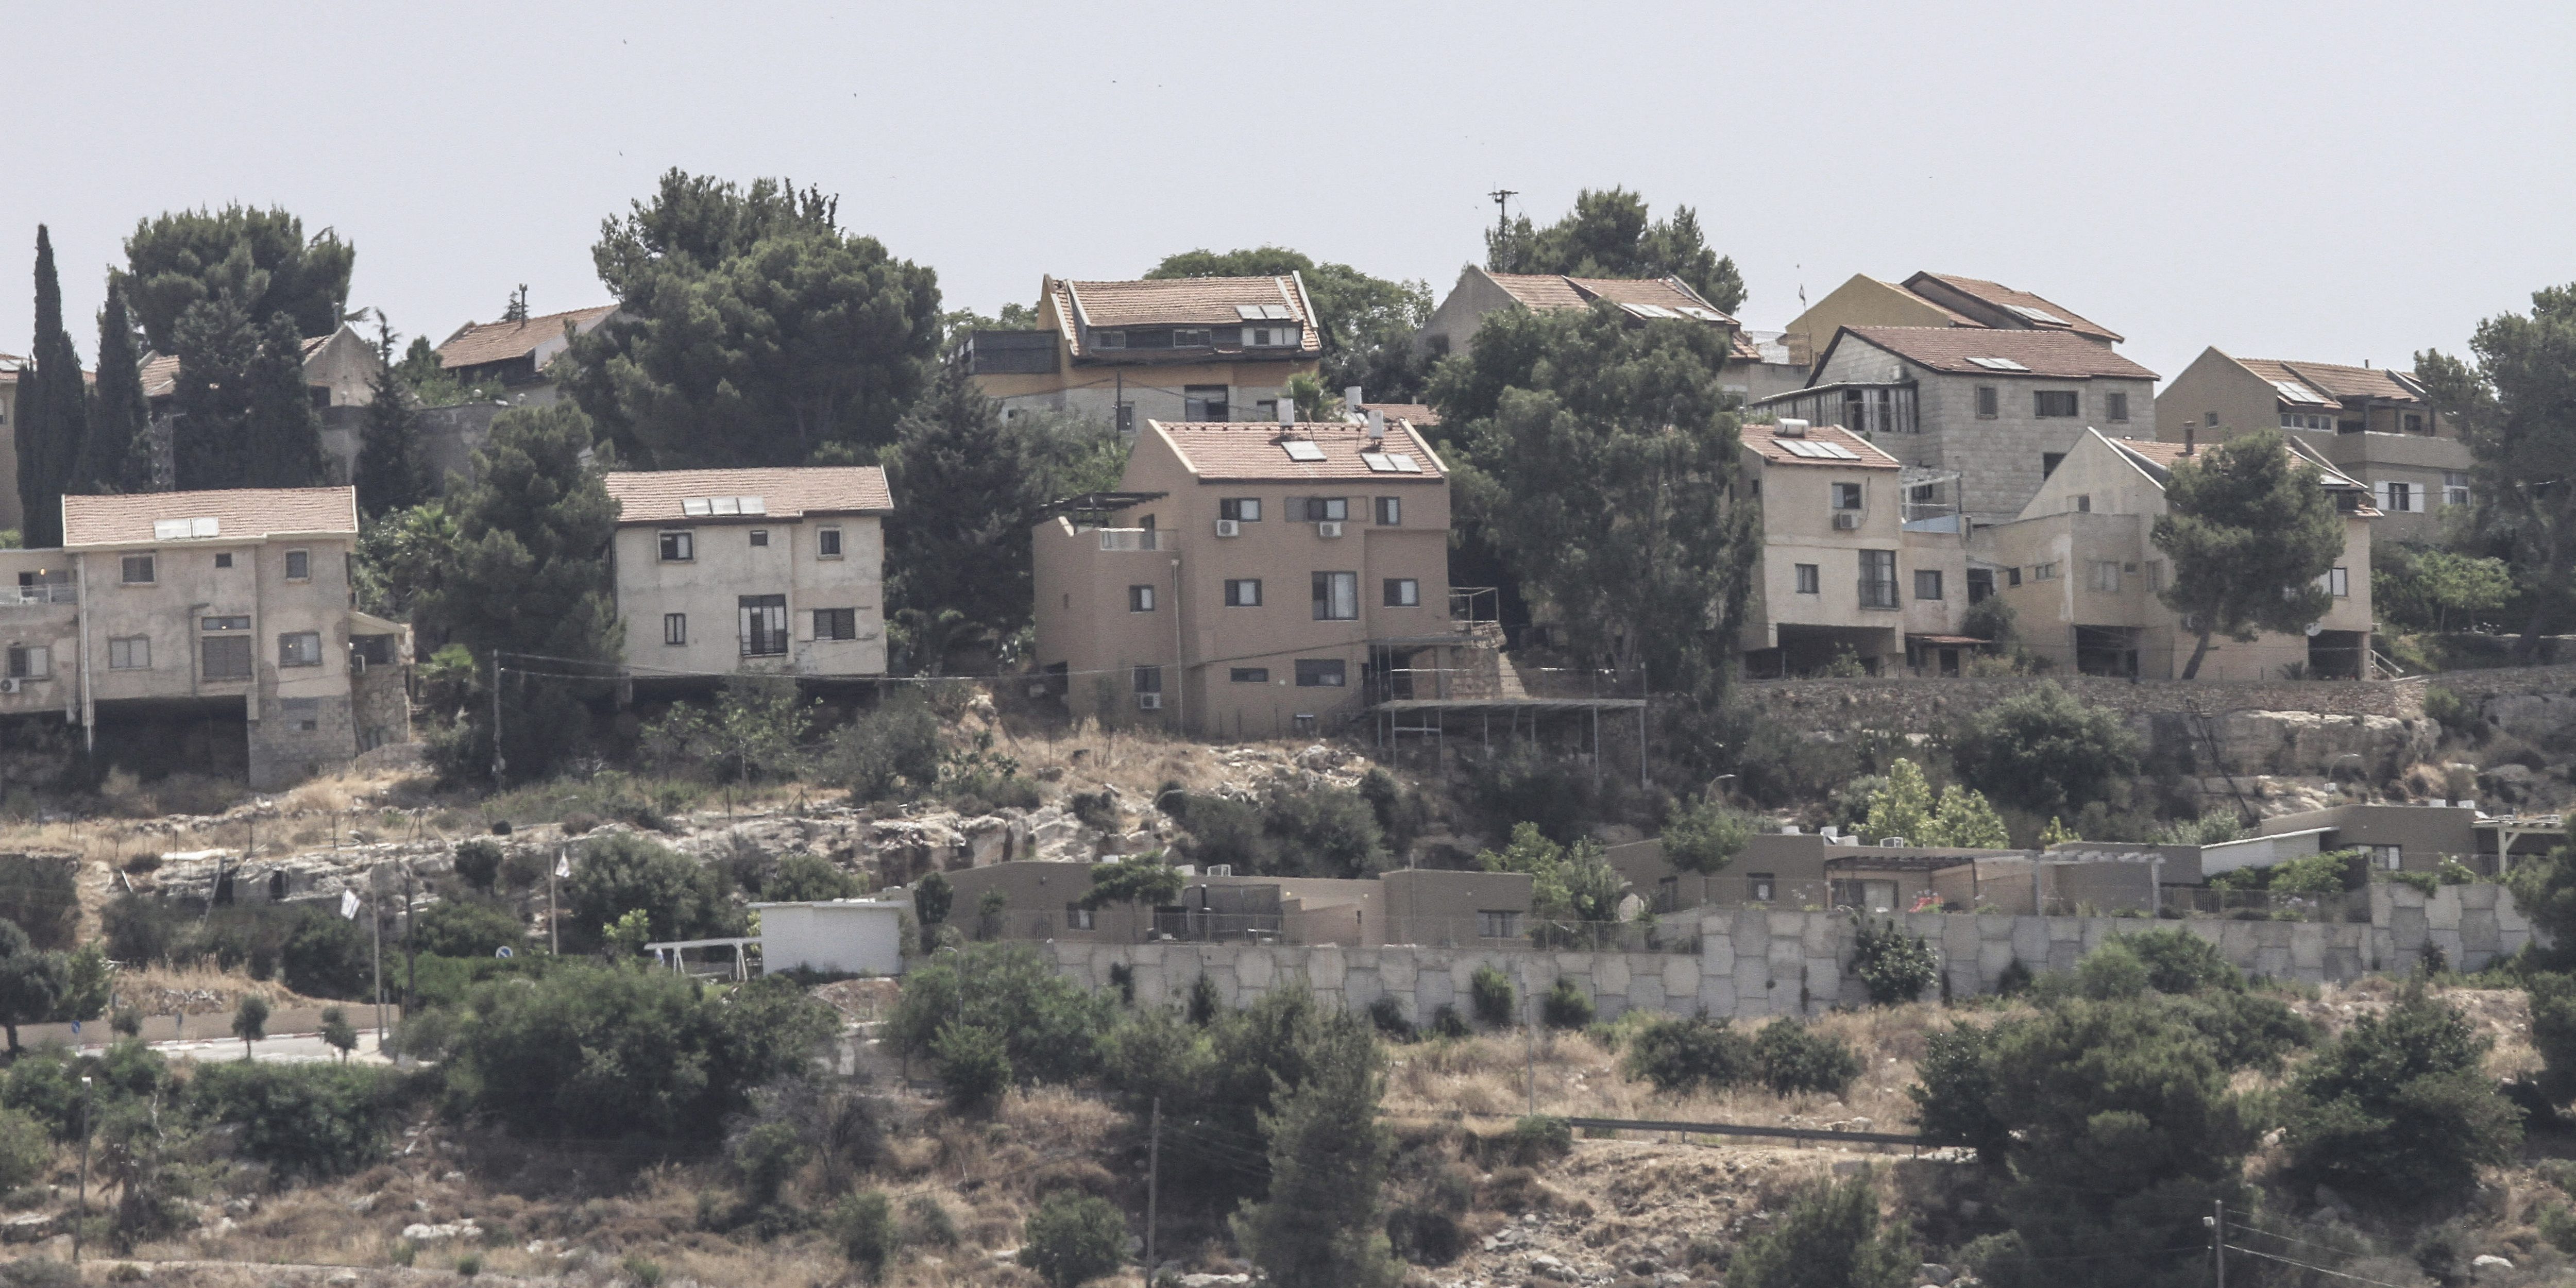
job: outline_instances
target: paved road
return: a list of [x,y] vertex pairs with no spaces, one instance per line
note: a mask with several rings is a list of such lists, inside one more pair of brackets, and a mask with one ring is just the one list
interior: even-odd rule
[[[317,1033],[272,1036],[254,1044],[254,1059],[263,1062],[306,1063],[338,1061],[339,1052],[322,1041]],[[239,1038],[225,1037],[153,1043],[150,1048],[170,1059],[210,1062],[242,1059],[243,1045]],[[375,1032],[370,1028],[360,1030],[358,1044],[349,1059],[356,1063],[389,1064],[392,1060],[378,1051]],[[83,1048],[94,1054],[104,1048],[90,1043]]]

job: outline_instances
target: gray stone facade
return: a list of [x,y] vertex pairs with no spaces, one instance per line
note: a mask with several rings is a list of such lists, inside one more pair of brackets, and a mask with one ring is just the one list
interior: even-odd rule
[[284,699],[264,692],[257,700],[260,708],[248,731],[248,785],[255,791],[275,790],[346,765],[357,753],[356,721],[352,703],[347,695]]
[[[1427,1022],[1443,1004],[1466,1011],[1471,978],[1484,965],[1502,969],[1525,998],[1569,979],[1607,1019],[1632,1009],[1726,1017],[1809,1015],[1869,1001],[1860,981],[1848,971],[1857,925],[1848,915],[1744,909],[1710,910],[1701,917],[1698,954],[1219,944],[1050,944],[1061,974],[1092,988],[1109,988],[1113,966],[1128,966],[1139,1003],[1180,1002],[1204,974],[1230,1006],[1301,979],[1328,1004],[1358,1010],[1389,996],[1413,1023]],[[2530,925],[2500,885],[2446,886],[2429,896],[2402,885],[2372,887],[2372,924],[1908,914],[1901,920],[1935,951],[1946,996],[1990,994],[2016,961],[2031,971],[2071,969],[2086,952],[2119,935],[2179,927],[2214,942],[2229,961],[2258,976],[2320,984],[2411,970],[2434,948],[2453,969],[2475,971],[2531,942]]]

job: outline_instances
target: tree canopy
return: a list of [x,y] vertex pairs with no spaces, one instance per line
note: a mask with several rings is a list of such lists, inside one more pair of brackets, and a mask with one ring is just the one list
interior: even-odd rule
[[604,223],[593,261],[621,308],[618,319],[576,339],[554,368],[566,389],[635,463],[648,468],[803,465],[829,450],[865,458],[891,440],[898,420],[920,391],[940,335],[939,297],[934,270],[895,258],[875,239],[846,232],[836,225],[836,199],[777,180],[760,179],[747,187],[675,170],[665,173],[653,198]]
[[377,313],[376,347],[380,364],[370,380],[371,399],[367,408],[355,471],[360,507],[367,516],[379,516],[419,504],[433,496],[435,486],[417,433],[412,393],[400,367],[395,348],[399,338],[381,311]]
[[286,314],[299,336],[327,335],[343,320],[354,261],[354,247],[327,227],[307,238],[300,219],[281,208],[258,210],[235,204],[221,210],[174,211],[140,221],[125,243],[129,267],[111,273],[111,282],[122,287],[151,347],[163,353],[176,352],[180,319],[191,307],[218,298],[229,298],[245,317],[262,320]]
[[1742,278],[1733,261],[1708,247],[1693,208],[1677,205],[1665,220],[1653,221],[1643,195],[1615,188],[1578,191],[1573,211],[1542,229],[1524,215],[1486,233],[1489,270],[1508,273],[1545,273],[1612,278],[1679,277],[1721,312],[1734,313],[1747,297]]
[[1472,353],[1441,364],[1430,393],[1450,437],[1469,445],[1465,466],[1453,459],[1465,507],[1533,600],[1546,600],[1579,651],[1632,674],[1640,666],[1658,691],[1713,696],[1730,664],[1757,542],[1754,507],[1729,501],[1739,466],[1737,420],[1720,379],[1726,340],[1710,328],[1679,321],[1631,325],[1627,315],[1602,305],[1586,311],[1495,313],[1481,325]]
[[2479,529],[2506,542],[2529,609],[2515,653],[2526,662],[2535,658],[2548,625],[2576,615],[2576,489],[2563,481],[2576,476],[2576,283],[2535,291],[2529,315],[2504,314],[2482,321],[2469,342],[2475,365],[2432,350],[2416,356],[2416,372],[2440,412],[2456,424],[2473,457],[2472,484]]
[[1430,316],[1433,302],[1428,283],[1377,278],[1344,263],[1319,263],[1301,252],[1275,245],[1220,253],[1200,249],[1169,255],[1144,276],[1149,279],[1299,274],[1316,313],[1322,348],[1321,374],[1325,392],[1336,395],[1349,386],[1359,385],[1371,401],[1409,401],[1419,397],[1428,376],[1427,360],[1416,353],[1412,336]]
[[101,315],[97,379],[77,481],[87,490],[131,493],[150,490],[155,483],[152,445],[148,436],[150,415],[143,389],[134,331],[122,288],[111,281]]
[[2216,635],[2247,643],[2264,630],[2294,634],[2322,617],[2332,605],[2331,593],[2315,583],[2331,569],[2344,548],[2344,521],[2331,496],[2319,484],[2319,469],[2291,456],[2279,431],[2265,428],[2225,442],[2173,467],[2166,488],[2168,512],[2156,518],[2151,537],[2173,560],[2172,582],[2158,595],[2164,605],[2187,618],[2197,642],[2180,678],[2195,679]]
[[1962,780],[1996,800],[2043,814],[2060,814],[2109,797],[2117,783],[2136,774],[2139,762],[2139,740],[2116,711],[2084,703],[2053,682],[2043,681],[2024,692],[1976,712],[1962,723],[1954,748],[1954,764]]

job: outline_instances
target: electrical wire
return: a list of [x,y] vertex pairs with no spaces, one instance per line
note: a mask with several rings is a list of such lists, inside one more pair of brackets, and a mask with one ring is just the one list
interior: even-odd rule
[[2314,1248],[2341,1256],[2351,1257],[2369,1254],[2319,1243],[2264,1229],[2251,1223],[2256,1218],[2251,1214],[2228,1208],[2229,1216],[2242,1218],[2230,1228],[2257,1234],[2291,1243]]
[[2397,1285],[2302,1262],[2293,1259],[2231,1244],[2224,1245],[2228,1250],[2267,1259],[2314,1272],[2371,1285],[2375,1288],[2404,1288]]

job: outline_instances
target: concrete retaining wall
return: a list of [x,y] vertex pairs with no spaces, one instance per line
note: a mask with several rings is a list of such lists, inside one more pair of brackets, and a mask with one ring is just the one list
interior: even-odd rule
[[[1744,909],[1712,911],[1700,920],[1701,950],[1697,955],[1381,947],[1051,943],[1061,973],[1093,988],[1109,987],[1112,966],[1129,966],[1140,1003],[1179,1001],[1205,973],[1230,1006],[1301,979],[1328,1003],[1358,1010],[1388,996],[1417,1024],[1446,1004],[1468,1013],[1470,980],[1481,966],[1496,966],[1527,994],[1567,978],[1592,998],[1604,1019],[1634,1008],[1726,1018],[1819,1013],[1836,1005],[1865,1005],[1867,991],[1848,971],[1856,926],[1847,915]],[[1950,996],[1988,994],[2016,961],[2032,971],[2071,969],[2083,954],[2115,935],[2178,927],[2213,941],[2229,961],[2254,974],[2317,984],[2412,969],[2432,946],[2455,968],[2474,971],[2530,942],[2530,927],[2501,886],[2446,886],[2430,897],[2405,886],[2373,886],[2373,924],[1907,914],[1902,922],[1935,951]]]

